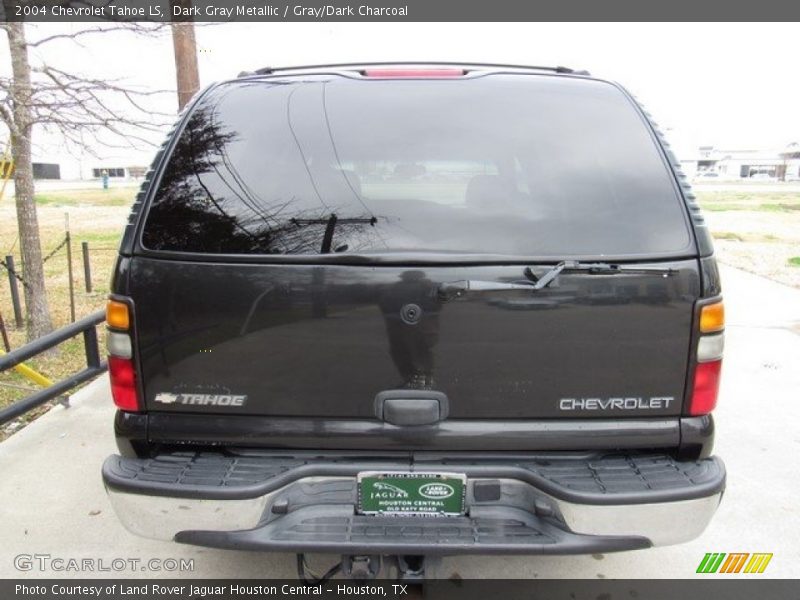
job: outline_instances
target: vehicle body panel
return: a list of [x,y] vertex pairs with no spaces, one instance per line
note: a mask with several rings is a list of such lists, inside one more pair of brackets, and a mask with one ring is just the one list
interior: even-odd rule
[[[526,290],[483,293],[444,302],[436,296],[439,283],[465,279],[505,281],[522,279],[522,266],[416,267],[249,265],[175,262],[136,257],[132,262],[128,294],[135,298],[140,364],[147,410],[161,411],[351,418],[374,418],[373,398],[380,391],[407,387],[440,390],[449,396],[451,419],[495,419],[680,415],[694,306],[700,283],[696,260],[658,263],[658,267],[675,269],[675,275],[561,275],[558,285],[535,292]],[[156,395],[163,394],[246,395],[242,407],[156,402]],[[403,308],[415,304],[421,313],[416,322],[404,321]],[[608,399],[639,399],[621,404]]]

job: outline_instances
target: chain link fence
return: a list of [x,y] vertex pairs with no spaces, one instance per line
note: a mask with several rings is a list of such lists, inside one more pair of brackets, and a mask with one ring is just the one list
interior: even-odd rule
[[[16,268],[12,255],[6,255],[5,259],[0,258],[0,265],[24,287],[29,287],[23,276]],[[57,254],[62,249],[66,246],[69,241],[69,236],[65,235],[64,239],[50,252],[42,259],[42,263],[45,264]]]
[[[31,284],[26,280],[24,269],[19,266],[12,254],[8,254],[4,257],[0,257],[0,268],[8,274],[8,285],[15,326],[19,329],[24,328],[24,314],[20,288],[29,289]],[[68,230],[55,246],[42,258],[43,266],[52,260],[65,255],[67,262],[66,269],[68,278],[70,317],[70,323],[75,321],[76,303],[74,285],[75,279],[73,275],[72,242],[71,234]],[[81,241],[81,248],[85,292],[90,294],[93,290],[92,269],[92,263],[91,256],[97,254],[116,253],[118,250],[117,246],[106,245],[90,246],[88,241]]]

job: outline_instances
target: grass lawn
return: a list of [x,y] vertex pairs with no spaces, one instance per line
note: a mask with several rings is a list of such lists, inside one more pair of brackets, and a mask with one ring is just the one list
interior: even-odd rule
[[717,212],[722,211],[760,211],[784,213],[795,213],[800,212],[800,194],[789,192],[763,192],[735,191],[695,191],[704,210]]
[[126,187],[114,187],[107,189],[88,189],[45,191],[35,194],[34,199],[38,206],[129,206],[132,200],[132,191],[135,195],[136,188]]

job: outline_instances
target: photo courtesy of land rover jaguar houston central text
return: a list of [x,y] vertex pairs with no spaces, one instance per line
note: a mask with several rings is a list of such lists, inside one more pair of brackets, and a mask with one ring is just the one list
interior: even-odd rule
[[621,86],[568,68],[403,63],[263,69],[208,87],[190,103],[155,159],[133,208],[119,251],[107,313],[109,365],[119,454],[107,458],[101,472],[115,511],[128,530],[144,536],[217,548],[339,554],[346,574],[375,575],[382,560],[394,560],[404,574],[424,572],[424,557],[465,554],[584,554],[640,549],[692,540],[706,528],[726,487],[724,465],[712,452],[725,323],[720,284],[708,230],[674,156],[645,111]]

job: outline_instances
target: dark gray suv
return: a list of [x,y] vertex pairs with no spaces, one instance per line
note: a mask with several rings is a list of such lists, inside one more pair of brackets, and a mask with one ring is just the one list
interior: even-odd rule
[[685,541],[700,535],[717,508],[726,482],[723,463],[712,455],[713,422],[722,356],[724,317],[711,240],[693,196],[673,155],[647,115],[621,86],[567,69],[444,64],[381,64],[266,69],[214,85],[193,100],[157,155],[136,202],[122,242],[108,312],[109,361],[119,450],[103,466],[103,479],[118,515],[128,529],[140,535],[220,548],[336,553],[373,575],[380,555],[420,568],[420,556],[475,553],[560,554],[620,551]]

